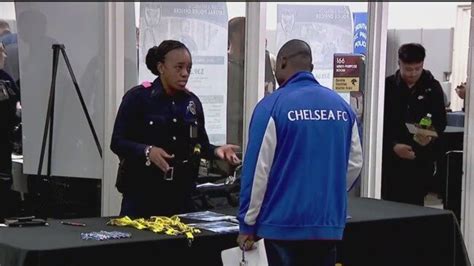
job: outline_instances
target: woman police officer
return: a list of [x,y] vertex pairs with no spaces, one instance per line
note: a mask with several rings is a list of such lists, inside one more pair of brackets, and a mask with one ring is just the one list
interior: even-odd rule
[[146,59],[146,64],[152,73],[158,76],[152,83],[147,83],[134,87],[125,94],[116,117],[111,144],[112,151],[120,157],[120,163],[116,186],[123,195],[120,215],[127,215],[137,217],[145,217],[155,215],[171,215],[179,213],[193,211],[191,195],[195,187],[195,178],[197,178],[200,156],[209,159],[217,157],[235,165],[241,162],[233,151],[240,147],[233,145],[225,145],[217,147],[210,144],[204,125],[204,117],[202,105],[197,96],[185,88],[191,71],[192,63],[191,55],[188,49],[183,43],[172,40],[165,40],[157,47],[149,49]]

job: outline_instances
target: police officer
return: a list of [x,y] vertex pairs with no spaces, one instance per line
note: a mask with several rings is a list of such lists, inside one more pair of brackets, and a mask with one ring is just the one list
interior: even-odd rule
[[16,105],[19,100],[19,93],[13,80],[3,69],[6,56],[4,48],[2,44],[0,44],[0,222],[5,217],[10,216],[13,208],[13,192],[11,191],[12,179],[12,165],[11,156],[13,145],[13,131],[15,126],[19,120],[16,114]]
[[198,97],[186,88],[192,65],[191,55],[187,47],[183,43],[173,40],[165,40],[158,46],[149,49],[146,59],[146,64],[152,73],[158,76],[153,83],[145,83],[129,90],[124,96],[116,118],[111,144],[112,151],[120,157],[120,163],[116,186],[123,195],[120,215],[127,215],[137,217],[146,217],[154,215],[170,215],[186,212],[193,210],[191,196],[194,189],[201,156],[208,159],[215,158],[223,159],[232,164],[241,163],[234,151],[240,147],[233,145],[225,145],[218,147],[211,145],[205,129],[203,107]]
[[433,139],[429,137],[420,137],[420,143],[414,141],[405,124],[406,123],[417,123],[430,112],[432,116],[432,124],[437,132],[438,136],[442,135],[446,126],[446,114],[442,89],[440,84],[428,70],[422,69],[425,57],[425,49],[421,44],[409,43],[401,46],[398,51],[399,63],[399,70],[393,75],[386,78],[385,87],[385,99],[383,149],[382,178],[382,197],[387,200],[414,204],[423,206],[426,192],[426,185],[433,177],[434,162],[439,155],[440,151],[439,139]]

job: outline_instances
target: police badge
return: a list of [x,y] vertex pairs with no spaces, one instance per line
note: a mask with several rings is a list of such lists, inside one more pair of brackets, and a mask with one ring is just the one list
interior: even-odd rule
[[194,101],[190,101],[187,107],[187,112],[189,112],[193,115],[196,115],[196,107]]

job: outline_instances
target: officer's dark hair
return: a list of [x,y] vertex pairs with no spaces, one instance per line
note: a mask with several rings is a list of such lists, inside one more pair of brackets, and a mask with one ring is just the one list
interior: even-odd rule
[[191,54],[188,48],[182,43],[178,41],[174,40],[166,40],[161,42],[159,46],[155,46],[149,49],[146,58],[146,63],[147,67],[154,75],[159,76],[159,72],[158,71],[157,66],[159,62],[164,63],[166,54],[173,50],[178,49],[185,49],[190,54]]
[[421,44],[417,43],[408,43],[401,45],[398,51],[398,59],[404,63],[412,64],[413,63],[419,63],[424,61],[426,54],[425,49]]

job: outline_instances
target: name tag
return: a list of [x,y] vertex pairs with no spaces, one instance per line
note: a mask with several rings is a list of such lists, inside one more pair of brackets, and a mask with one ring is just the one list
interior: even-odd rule
[[190,130],[189,128],[190,133],[188,134],[190,134],[190,138],[193,139],[197,138],[198,136],[198,130],[197,125],[190,125]]

